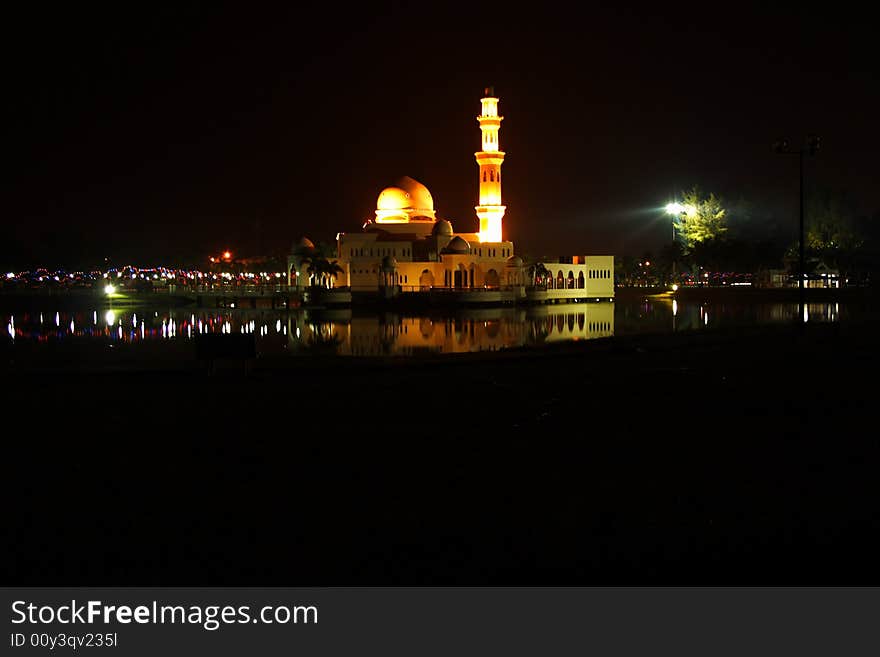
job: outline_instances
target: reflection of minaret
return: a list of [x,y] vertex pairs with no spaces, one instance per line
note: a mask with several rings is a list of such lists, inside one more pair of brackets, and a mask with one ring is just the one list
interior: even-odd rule
[[482,112],[477,118],[480,125],[482,140],[482,151],[475,153],[476,160],[479,166],[479,204],[475,209],[480,222],[479,236],[480,242],[502,242],[502,219],[507,207],[502,204],[500,172],[505,153],[499,150],[499,129],[503,117],[498,115],[498,99],[494,95],[494,87],[487,87],[484,92],[484,96],[481,100]]

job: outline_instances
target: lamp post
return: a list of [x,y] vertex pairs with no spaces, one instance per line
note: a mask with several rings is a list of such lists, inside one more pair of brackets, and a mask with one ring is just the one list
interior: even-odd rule
[[[665,205],[665,212],[673,217],[672,222],[672,236],[673,246],[676,242],[675,218],[687,213],[688,215],[696,211],[692,205],[684,205],[677,202],[673,202]],[[672,271],[673,281],[675,278],[675,261],[673,258]]]
[[673,202],[665,205],[665,210],[667,214],[673,216],[672,225],[672,239],[674,243],[676,238],[675,227],[675,222],[674,217],[679,216],[684,212],[685,208],[684,206],[677,202]]
[[794,151],[790,149],[790,141],[786,138],[781,138],[774,143],[773,149],[777,154],[790,155],[797,155],[799,163],[799,266],[798,271],[799,305],[798,322],[804,315],[804,294],[805,260],[804,217],[804,154],[814,155],[819,151],[820,137],[813,135],[808,135],[802,148]]

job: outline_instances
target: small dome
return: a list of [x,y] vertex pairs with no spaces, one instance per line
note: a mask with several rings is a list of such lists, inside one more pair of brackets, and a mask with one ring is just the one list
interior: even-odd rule
[[308,253],[312,252],[315,248],[314,244],[306,237],[302,237],[294,243],[291,253],[294,254],[301,254]]
[[444,253],[461,254],[468,254],[470,251],[470,247],[467,241],[459,236],[455,236],[443,251]]
[[523,261],[521,257],[515,255],[508,258],[507,263],[507,267],[523,267]]
[[381,266],[383,270],[392,270],[397,269],[398,263],[395,257],[390,255],[385,255],[381,262]]
[[445,236],[449,236],[453,235],[453,228],[451,223],[447,220],[438,220],[432,229],[432,235],[437,236],[443,235]]

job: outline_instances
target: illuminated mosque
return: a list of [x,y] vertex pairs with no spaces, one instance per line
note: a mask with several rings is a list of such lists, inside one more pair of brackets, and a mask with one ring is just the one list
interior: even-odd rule
[[[503,219],[506,209],[502,199],[502,166],[506,154],[500,148],[499,132],[503,118],[498,111],[499,100],[491,87],[485,90],[477,119],[481,133],[481,150],[475,154],[478,169],[479,201],[475,208],[478,232],[456,232],[451,221],[436,218],[433,196],[425,185],[409,177],[402,178],[379,194],[374,216],[364,222],[360,232],[338,233],[336,260],[341,272],[328,279],[335,290],[349,300],[360,296],[385,299],[428,296],[463,303],[546,302],[600,300],[613,300],[613,256],[566,256],[541,262],[546,269],[539,286],[534,284],[534,275],[515,252],[513,242],[504,239]],[[288,262],[289,285],[307,288],[315,282],[309,268],[315,245],[303,237],[294,247]]]

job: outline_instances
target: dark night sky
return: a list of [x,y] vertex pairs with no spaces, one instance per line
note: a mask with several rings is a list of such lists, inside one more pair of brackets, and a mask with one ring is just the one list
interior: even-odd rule
[[527,253],[631,253],[660,247],[672,229],[658,209],[676,192],[697,184],[730,200],[743,196],[796,231],[797,172],[795,159],[773,156],[769,145],[780,135],[821,134],[823,152],[808,164],[810,181],[849,190],[868,214],[880,210],[878,52],[870,16],[837,3],[822,14],[720,3],[646,10],[537,2],[519,11],[500,3],[402,3],[349,10],[339,2],[258,10],[252,2],[157,9],[153,4],[116,3],[99,9],[82,2],[61,10],[34,3],[3,15],[5,152],[12,170],[5,182],[3,269],[84,265],[104,257],[145,266],[203,254],[227,245],[243,255],[281,250],[302,234],[330,242],[338,230],[354,231],[373,210],[379,190],[408,174],[429,186],[439,215],[452,219],[459,230],[475,230],[477,123],[480,91],[492,83],[501,99],[507,236]]

